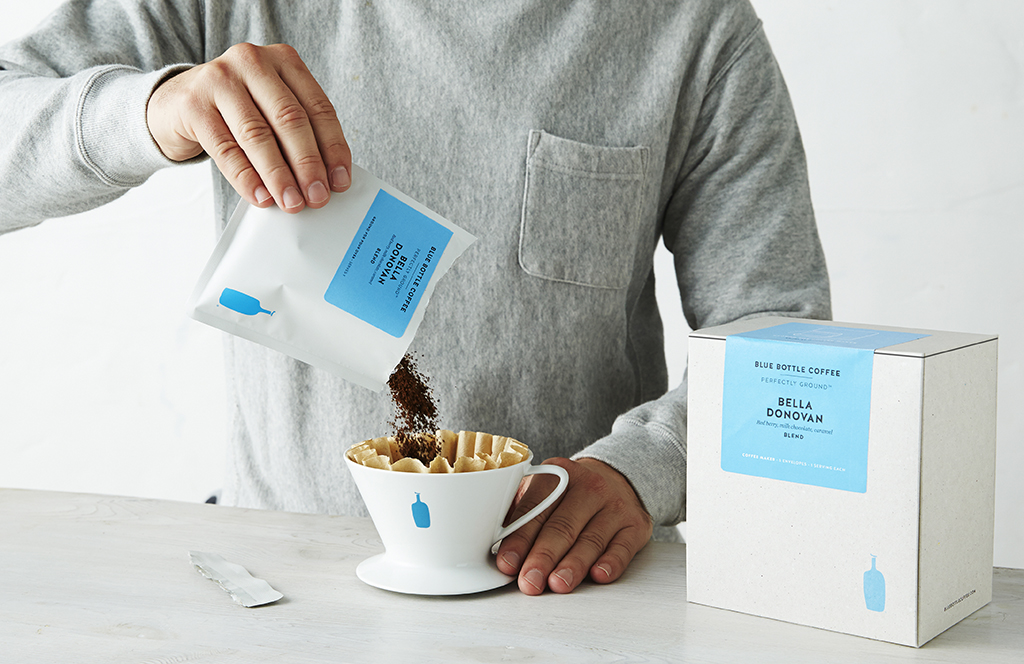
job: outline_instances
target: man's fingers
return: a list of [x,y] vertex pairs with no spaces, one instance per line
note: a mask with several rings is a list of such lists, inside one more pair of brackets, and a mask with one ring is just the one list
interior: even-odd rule
[[221,167],[221,155],[230,150],[231,140],[226,140],[219,144],[209,145],[202,141],[205,148],[225,175],[240,192],[257,190],[262,185],[284,211],[297,212],[305,206],[306,202],[301,185],[281,150],[276,131],[256,101],[248,95],[250,90],[240,91],[234,87],[221,89],[216,92],[216,106],[219,110],[234,142],[243,153],[252,170],[229,171]]
[[191,69],[164,82],[152,95],[146,117],[155,140],[168,157],[181,161],[205,149],[238,193],[251,203],[262,207],[275,202],[287,212],[297,212],[306,206],[321,207],[329,201],[330,191],[345,191],[351,183],[351,154],[333,106],[293,48],[283,45],[263,47],[239,43],[217,59]]
[[634,530],[620,532],[609,544],[604,553],[590,569],[590,576],[596,583],[609,583],[619,578],[624,572],[634,557],[646,544],[650,538],[650,534]]
[[[503,539],[497,553],[497,564],[501,572],[510,575],[517,575],[524,560],[546,519],[560,503],[557,499],[549,508]],[[557,485],[557,478],[546,474],[542,475],[538,474],[525,479],[507,522],[510,523],[538,505]]]
[[[544,462],[563,466],[569,473],[569,487],[561,499],[536,518],[508,537],[498,551],[498,568],[507,573],[519,572],[519,587],[526,594],[541,594],[547,585],[548,577],[577,540],[584,528],[601,506],[591,495],[593,481],[577,463],[564,459],[550,459]],[[515,512],[520,513],[540,502],[552,488],[552,483],[535,476]],[[585,566],[579,574],[580,579],[586,572]]]
[[[607,583],[619,578],[635,555],[649,541],[653,527],[651,519],[627,480],[611,467],[590,458],[575,462],[564,459],[554,459],[546,462],[559,464],[569,472],[569,488],[558,503],[505,540],[498,552],[498,568],[508,574],[519,573],[519,587],[525,594],[538,595],[547,588],[560,593],[572,592],[589,574],[596,582]],[[540,501],[551,486],[542,486],[541,477],[535,477],[521,498],[515,514],[520,514]]]
[[555,592],[570,592],[586,577],[590,569],[606,550],[612,540],[616,537],[620,527],[617,517],[603,511],[599,513],[585,525],[565,554],[553,563],[553,569],[548,578],[548,585]]
[[[326,204],[331,190],[342,191],[350,184],[351,155],[333,105],[295,51],[288,45],[274,45],[258,52],[260,56],[270,60],[249,83],[253,99],[272,130],[281,154],[307,205],[316,208]],[[276,153],[268,156],[276,167]],[[271,73],[265,68],[271,65],[276,68]],[[288,195],[288,182],[284,191],[286,200]],[[263,176],[263,171],[258,164],[257,169]]]
[[214,161],[221,172],[238,193],[250,203],[260,207],[265,207],[274,202],[273,196],[266,186],[232,131],[219,112],[202,116],[196,126],[190,127],[200,145]]
[[580,535],[576,543],[557,565],[548,578],[548,585],[553,592],[569,593],[588,576],[597,583],[610,583],[622,575],[635,555],[646,545],[650,538],[650,533],[639,527],[622,527],[621,523],[605,518],[594,518]]
[[329,186],[336,191],[345,191],[351,183],[351,152],[343,133],[335,108],[297,53],[288,47],[281,47],[282,51],[282,64],[278,71],[282,79],[302,104],[313,132],[322,161],[325,167]]
[[321,207],[330,197],[327,173],[308,113],[296,93],[280,75],[282,68],[292,72],[292,78],[311,77],[303,66],[299,74],[295,74],[295,61],[301,62],[293,49],[284,45],[262,48],[247,44],[231,47],[241,64],[240,69],[252,106],[241,95],[233,94],[217,103],[220,108],[229,108],[233,103],[239,117],[233,118],[221,112],[267,188],[284,211],[295,212],[306,206]]
[[605,478],[573,462],[565,461],[563,466],[572,472],[570,486],[557,508],[544,522],[522,567],[520,585],[529,584],[525,591],[529,592],[538,587],[542,591],[545,584],[557,592],[569,592],[583,580],[594,563],[621,527],[621,502],[612,494]]

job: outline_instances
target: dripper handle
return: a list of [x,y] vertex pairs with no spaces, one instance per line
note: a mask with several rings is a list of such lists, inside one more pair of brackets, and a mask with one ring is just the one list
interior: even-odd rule
[[542,512],[564,493],[568,483],[568,472],[562,467],[548,464],[532,466],[524,473],[524,477],[537,474],[552,474],[558,476],[559,480],[557,485],[551,493],[535,507],[509,525],[500,530],[492,544],[498,542],[517,530]]

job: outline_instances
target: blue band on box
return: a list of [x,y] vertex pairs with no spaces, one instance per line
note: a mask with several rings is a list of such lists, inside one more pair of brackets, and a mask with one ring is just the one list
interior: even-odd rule
[[798,323],[788,323],[727,337],[723,399],[721,465],[725,471],[855,492],[866,492],[871,380],[874,350],[928,336],[920,334]]
[[393,336],[402,337],[442,254],[453,234],[449,229],[381,189],[377,194],[330,284],[324,296],[325,300]]

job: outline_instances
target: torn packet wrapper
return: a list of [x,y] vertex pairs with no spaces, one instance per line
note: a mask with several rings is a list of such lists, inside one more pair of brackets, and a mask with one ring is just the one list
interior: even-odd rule
[[240,565],[227,561],[219,554],[189,551],[190,561],[200,574],[214,581],[224,589],[236,602],[245,607],[250,608],[272,603],[284,597],[282,593],[275,590],[266,581],[251,576],[247,570]]

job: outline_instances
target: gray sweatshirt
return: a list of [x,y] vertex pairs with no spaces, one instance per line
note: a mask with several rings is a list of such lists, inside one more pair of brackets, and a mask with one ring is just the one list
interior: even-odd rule
[[[583,455],[607,462],[628,477],[657,524],[674,524],[686,515],[686,384],[668,390],[664,344],[686,344],[686,338],[665,339],[655,297],[653,254],[660,241],[673,253],[683,311],[693,329],[766,313],[825,318],[830,315],[828,280],[810,201],[803,150],[787,91],[755,13],[746,1],[430,0],[76,0],[61,8],[31,35],[0,48],[0,233],[101,205],[169,165],[147,131],[144,112],[151,89],[169,72],[215,58],[236,42],[287,43],[296,48],[335,105],[358,163],[480,238],[439,283],[412,348],[438,397],[442,426],[513,436],[528,444],[538,457]],[[229,466],[224,501],[242,506],[348,514],[366,514],[342,458],[351,443],[386,433],[392,413],[387,393],[374,393],[245,340],[225,338],[230,416]],[[216,215],[223,225],[238,196],[215,171]]]

